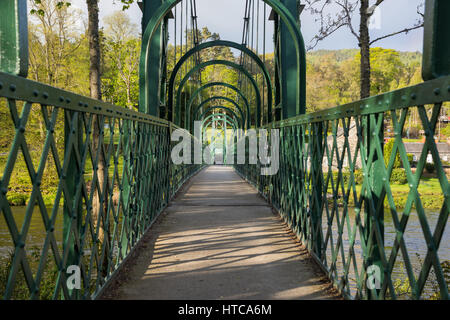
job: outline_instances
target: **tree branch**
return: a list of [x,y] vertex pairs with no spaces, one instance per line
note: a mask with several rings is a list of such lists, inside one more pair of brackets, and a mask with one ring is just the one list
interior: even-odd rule
[[390,34],[385,35],[381,37],[377,38],[373,40],[369,43],[371,45],[376,42],[383,39],[397,35],[403,33],[407,34],[409,32],[413,30],[418,29],[422,27],[423,27],[423,23],[422,23],[410,28],[406,28],[400,31],[394,32]]

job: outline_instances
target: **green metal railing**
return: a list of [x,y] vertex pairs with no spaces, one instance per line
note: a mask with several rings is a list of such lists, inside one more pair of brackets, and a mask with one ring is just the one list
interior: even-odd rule
[[[291,118],[271,124],[265,129],[280,129],[280,165],[278,174],[271,176],[260,176],[261,165],[235,165],[236,170],[257,188],[262,195],[274,206],[333,282],[334,286],[347,298],[358,299],[397,299],[405,296],[398,288],[399,277],[403,277],[403,287],[410,291],[406,296],[413,299],[432,298],[425,288],[432,282],[436,291],[433,298],[448,299],[448,274],[444,274],[440,252],[449,248],[449,243],[441,241],[448,222],[450,194],[449,183],[437,147],[435,139],[440,111],[444,103],[450,100],[450,77],[443,77],[420,84],[330,109]],[[418,188],[424,183],[423,176],[428,155],[432,156],[441,193],[434,196],[443,198],[437,221],[432,223],[423,207],[424,198]],[[426,138],[414,172],[406,152],[404,141],[405,121],[412,111],[418,112]],[[407,201],[401,209],[393,197],[391,181],[396,155],[399,155],[407,177]],[[414,263],[416,249],[405,242],[413,214],[419,219],[420,231],[413,234],[417,239],[422,238],[426,252],[418,262]],[[394,146],[386,166],[384,160],[384,122],[390,120],[394,130]],[[388,219],[393,225],[394,234],[390,240],[386,239],[385,224]],[[378,267],[380,286],[373,286],[372,276],[373,265]],[[357,182],[357,174],[362,181]]]
[[[0,107],[3,114],[10,115],[1,122],[2,134],[9,133],[11,143],[3,148],[9,152],[0,182],[0,197],[1,215],[6,223],[11,239],[11,255],[9,264],[2,266],[8,277],[1,294],[4,299],[26,298],[79,299],[88,299],[97,297],[134,248],[139,240],[181,185],[202,166],[200,165],[174,165],[170,158],[171,143],[170,134],[177,127],[165,120],[92,99],[12,75],[0,73]],[[10,183],[12,175],[19,170],[27,170],[23,174],[29,177],[30,189],[23,223],[19,224],[10,202],[9,195],[15,186]],[[39,214],[44,236],[42,241],[31,241],[30,236],[30,220]],[[66,283],[70,279],[69,266],[78,266],[81,274],[81,290],[71,289]],[[56,181],[53,191],[52,205],[48,205],[48,185],[52,179]],[[40,125],[42,132],[40,137],[33,136]],[[58,220],[63,220],[62,230],[58,230]],[[48,175],[53,168],[56,176]]]

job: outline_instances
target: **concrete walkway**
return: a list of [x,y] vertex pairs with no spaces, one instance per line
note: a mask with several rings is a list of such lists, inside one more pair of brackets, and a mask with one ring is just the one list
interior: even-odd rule
[[238,176],[231,167],[210,166],[195,176],[191,180],[170,204],[142,242],[136,253],[125,266],[119,277],[103,295],[102,299],[288,299],[332,299],[337,297],[327,290],[330,286],[306,252],[298,243],[280,219],[252,187]]

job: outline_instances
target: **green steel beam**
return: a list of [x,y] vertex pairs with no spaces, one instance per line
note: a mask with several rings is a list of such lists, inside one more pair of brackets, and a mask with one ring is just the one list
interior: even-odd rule
[[0,17],[0,71],[24,77],[26,77],[28,73],[28,39],[27,16],[27,0],[3,0],[1,4]]
[[[305,105],[301,106],[296,104],[296,92],[295,88],[299,86],[298,82],[305,82],[305,80],[297,76],[296,68],[297,66],[295,46],[289,36],[289,29],[285,22],[280,21],[279,27],[280,27],[279,33],[280,57],[279,55],[281,69],[280,78],[282,86],[281,87],[281,95],[282,117],[284,119],[306,113]],[[281,1],[293,16],[296,24],[300,30],[299,15],[299,0],[281,0]]]
[[[162,44],[163,30],[162,26],[158,26],[154,36],[151,40],[151,44],[149,53],[149,57],[153,62],[144,73],[146,74],[140,73],[139,78],[140,99],[139,108],[140,112],[149,114],[155,116],[159,115],[161,85],[160,81],[161,77],[161,59],[164,59],[161,44]],[[146,29],[149,22],[158,9],[162,4],[164,0],[143,0],[143,5],[142,10],[143,14],[142,21],[142,34]],[[145,103],[141,102],[144,97],[148,97]]]
[[[242,99],[243,99],[246,106],[246,112],[247,110],[246,118],[246,122],[247,128],[250,128],[250,114],[251,116],[249,103],[245,95],[236,87],[230,84],[223,82],[211,82],[203,85],[197,89],[196,90],[192,95],[188,103],[187,108],[185,115],[185,124],[190,125],[189,120],[191,112],[191,107],[196,97],[200,94],[202,90],[215,86],[223,86],[229,88],[239,94]],[[261,109],[261,105],[259,108]]]
[[446,0],[426,0],[424,27],[423,59],[422,68],[422,76],[425,81],[433,79],[450,74],[450,1]]

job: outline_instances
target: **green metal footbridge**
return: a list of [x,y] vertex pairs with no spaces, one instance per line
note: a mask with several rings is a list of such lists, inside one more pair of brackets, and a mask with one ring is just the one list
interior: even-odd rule
[[[423,63],[424,83],[313,113],[306,113],[306,61],[297,0],[263,0],[261,4],[273,20],[275,49],[274,76],[268,72],[265,57],[250,47],[248,27],[253,18],[250,8],[252,1],[247,0],[242,43],[220,40],[202,42],[194,35],[176,55],[173,69],[168,71],[169,29],[173,19],[184,19],[196,29],[195,1],[167,0],[145,0],[140,4],[143,11],[138,110],[133,110],[69,92],[27,79],[27,15],[26,0],[4,0],[0,5],[0,108],[7,110],[10,136],[6,163],[0,179],[0,215],[7,227],[0,231],[11,239],[10,262],[0,271],[7,275],[1,294],[4,300],[14,299],[19,283],[25,284],[28,299],[38,299],[49,289],[52,299],[94,299],[99,297],[133,252],[137,245],[185,182],[209,164],[202,161],[174,164],[171,158],[171,150],[178,142],[170,138],[175,129],[184,129],[190,135],[195,136],[195,121],[201,121],[204,135],[212,128],[223,132],[241,129],[243,135],[253,129],[266,129],[269,139],[275,131],[279,136],[279,169],[275,175],[261,175],[261,169],[268,165],[257,158],[255,163],[229,163],[240,176],[256,188],[261,196],[276,210],[339,292],[348,299],[399,299],[398,280],[407,286],[412,299],[426,299],[427,285],[432,281],[439,299],[449,299],[448,278],[444,265],[449,246],[444,237],[449,228],[450,189],[447,175],[434,138],[443,104],[450,100],[450,44],[449,29],[450,3],[444,0],[426,0]],[[420,189],[421,179],[430,156],[434,165],[443,201],[436,219],[431,222],[424,208]],[[23,218],[19,222],[7,197],[15,190],[11,178],[19,160],[24,162],[30,181],[30,194]],[[425,136],[421,155],[413,169],[406,152],[403,135],[406,119],[413,110],[418,112]],[[391,179],[397,154],[407,175],[407,202],[400,208],[393,197]],[[224,66],[238,74],[238,85],[221,80],[203,82],[200,71],[212,66]],[[240,52],[240,61],[218,60],[201,61],[199,53],[217,47],[228,47]],[[425,248],[419,263],[413,263],[415,252],[406,242],[413,213],[419,223],[414,235],[421,238]],[[46,168],[49,163],[57,169],[56,197],[50,207],[46,202]],[[31,219],[37,215],[46,233],[37,250],[31,250],[36,244],[29,236]],[[394,145],[388,163],[384,162],[385,120],[390,119],[394,132]],[[44,133],[41,146],[30,145],[26,138],[36,128],[32,120],[37,118],[42,119]],[[202,100],[203,93],[218,87],[234,93],[236,97],[214,95]],[[79,269],[81,287],[77,289],[67,285],[75,267]],[[32,158],[31,149],[39,150],[39,159]],[[51,285],[43,280],[50,272],[53,276]],[[388,220],[391,226],[389,244],[386,238]],[[32,251],[38,256],[31,262]],[[185,36],[178,34],[178,42]]]

